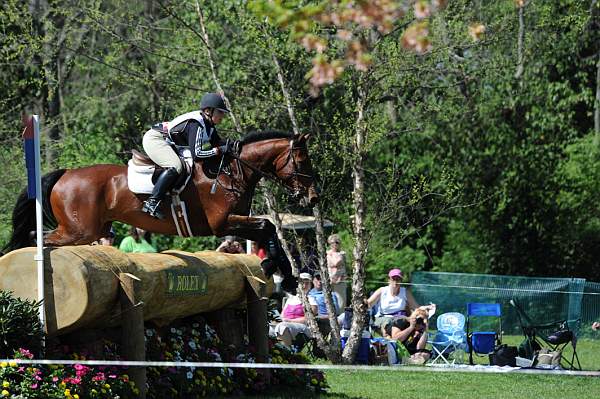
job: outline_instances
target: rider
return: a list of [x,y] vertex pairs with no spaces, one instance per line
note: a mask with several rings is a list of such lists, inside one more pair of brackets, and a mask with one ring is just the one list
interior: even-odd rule
[[215,126],[220,123],[229,111],[221,95],[217,93],[205,93],[200,102],[200,111],[194,111],[179,116],[169,122],[165,122],[155,125],[143,135],[143,148],[149,157],[164,170],[158,178],[150,196],[143,204],[142,211],[158,219],[164,219],[164,215],[159,208],[166,194],[174,185],[183,169],[182,163],[171,145],[189,146],[194,160],[222,155],[230,152],[229,143],[223,143],[219,137]]

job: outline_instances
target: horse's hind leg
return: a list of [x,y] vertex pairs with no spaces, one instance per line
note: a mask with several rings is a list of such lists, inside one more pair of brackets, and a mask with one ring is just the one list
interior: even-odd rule
[[44,237],[44,245],[51,246],[80,245],[89,244],[98,239],[102,234],[103,227],[96,222],[85,224],[86,228],[84,230],[79,224],[75,225],[71,224],[71,225],[60,224],[56,229]]

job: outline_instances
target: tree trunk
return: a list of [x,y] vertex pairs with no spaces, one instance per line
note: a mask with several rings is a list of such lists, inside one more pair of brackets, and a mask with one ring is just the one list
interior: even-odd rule
[[519,20],[518,40],[517,55],[517,68],[515,73],[515,77],[517,80],[521,80],[524,68],[524,58],[523,51],[525,30],[524,21],[524,12],[525,4],[519,6],[518,14]]
[[219,79],[217,75],[217,69],[215,59],[213,53],[211,44],[205,24],[204,17],[200,4],[198,0],[196,0],[196,9],[199,20],[207,54],[212,76],[218,92],[222,94],[227,107],[230,111],[230,115],[233,121],[235,128],[238,133],[242,132],[241,126],[233,111],[231,104],[222,87]]
[[596,148],[600,148],[600,50],[598,53],[597,67],[596,84],[596,90],[594,108],[594,127],[596,144]]
[[[318,328],[317,323],[309,323],[312,333],[317,339],[318,345],[326,354],[329,360],[336,364],[341,361],[339,344],[340,340],[340,333],[336,315],[335,307],[333,302],[328,270],[325,256],[324,233],[322,217],[319,206],[317,204],[313,209],[313,213],[315,217],[315,223],[317,247],[319,256],[319,263],[321,275],[322,286],[332,332],[332,338],[328,345],[323,338]],[[276,68],[278,80],[284,97],[294,134],[300,134],[294,110],[289,92],[286,86],[282,68],[275,54],[272,52],[272,59]],[[312,314],[307,317],[312,319]]]
[[364,164],[366,156],[365,144],[367,131],[364,116],[367,95],[364,82],[360,82],[358,88],[356,131],[353,151],[355,155],[355,159],[352,165],[353,187],[353,203],[355,211],[352,222],[354,233],[352,290],[351,300],[353,311],[353,317],[351,329],[342,357],[344,363],[352,363],[357,353],[362,335],[367,309],[365,287],[364,283],[365,273],[364,261],[367,250],[365,227],[366,201],[364,193]]

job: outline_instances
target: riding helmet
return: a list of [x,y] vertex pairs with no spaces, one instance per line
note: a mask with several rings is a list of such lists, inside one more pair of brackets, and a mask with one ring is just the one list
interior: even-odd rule
[[220,94],[216,93],[205,93],[200,102],[200,109],[203,110],[207,108],[214,108],[226,113],[230,112],[225,103],[223,98]]

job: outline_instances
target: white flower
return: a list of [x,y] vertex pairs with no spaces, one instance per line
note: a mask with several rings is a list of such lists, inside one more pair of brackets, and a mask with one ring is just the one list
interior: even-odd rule
[[192,327],[198,328],[196,327],[199,327],[199,323],[194,323],[193,322]]
[[192,350],[195,350],[196,349],[196,345],[194,341],[189,341],[188,345],[189,345]]
[[193,372],[189,371],[188,371],[186,375],[186,376],[188,379],[192,379],[193,377]]
[[146,329],[146,336],[151,337],[155,334],[154,333],[153,330],[149,329]]
[[173,326],[170,330],[171,333],[176,333],[176,330]]

